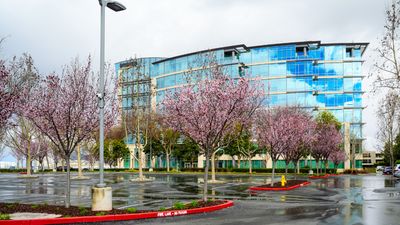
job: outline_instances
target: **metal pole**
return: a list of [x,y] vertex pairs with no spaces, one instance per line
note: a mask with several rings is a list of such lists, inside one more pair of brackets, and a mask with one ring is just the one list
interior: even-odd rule
[[100,113],[99,117],[100,127],[100,135],[99,140],[100,146],[99,153],[100,151],[99,162],[99,178],[100,176],[99,184],[95,185],[98,187],[105,187],[106,185],[104,182],[104,104],[105,106],[104,99],[104,75],[105,53],[105,9],[106,3],[104,0],[100,0],[102,1],[101,8],[101,23],[100,34],[101,32],[100,41],[100,76],[99,95],[99,107]]

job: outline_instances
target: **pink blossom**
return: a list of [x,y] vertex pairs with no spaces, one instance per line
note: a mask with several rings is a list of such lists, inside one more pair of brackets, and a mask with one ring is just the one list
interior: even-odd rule
[[212,153],[222,146],[222,139],[233,130],[236,124],[249,124],[255,111],[260,105],[264,93],[257,82],[252,83],[246,78],[233,79],[228,76],[224,75],[219,66],[214,64],[210,66],[211,74],[195,84],[187,85],[177,90],[172,94],[168,94],[162,104],[162,111],[164,115],[164,121],[165,125],[192,139],[198,144],[206,158],[205,173],[205,181],[203,197],[206,200],[209,159]]

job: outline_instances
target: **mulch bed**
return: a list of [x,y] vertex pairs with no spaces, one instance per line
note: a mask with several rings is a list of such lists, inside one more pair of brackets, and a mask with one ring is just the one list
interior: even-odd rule
[[279,182],[275,182],[272,187],[271,184],[264,185],[258,186],[256,187],[263,188],[287,188],[304,183],[304,182],[308,182],[304,180],[287,180],[287,182],[285,186],[282,186],[280,180]]
[[327,178],[331,175],[328,174],[324,174],[326,175],[317,175],[309,176],[310,179],[322,179]]
[[[151,211],[138,210],[135,212],[130,212],[126,209],[113,209],[110,211],[98,212],[100,211],[93,212],[90,208],[71,206],[68,209],[63,206],[58,206],[43,204],[31,204],[9,203],[0,203],[0,214],[10,214],[18,212],[46,213],[53,214],[58,214],[63,216],[61,217],[67,217],[90,216],[108,215],[127,214],[133,214],[138,213],[153,212]],[[200,208],[208,206],[212,206],[222,204],[225,202],[221,200],[203,202],[205,201],[198,201],[194,204],[193,202],[188,204],[184,204],[180,203],[180,207],[178,208],[173,207],[162,210],[183,210],[187,209]]]

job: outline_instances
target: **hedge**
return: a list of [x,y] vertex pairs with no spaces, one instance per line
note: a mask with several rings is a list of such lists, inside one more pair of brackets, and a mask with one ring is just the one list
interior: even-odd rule
[[[250,169],[246,168],[218,168],[217,167],[216,172],[231,172],[248,173]],[[256,168],[252,169],[252,172],[257,173],[272,173],[272,168]],[[178,171],[185,172],[204,172],[204,168],[182,168]],[[155,172],[167,172],[166,168],[153,168],[154,173]],[[299,173],[308,173],[310,169],[305,168],[301,168]],[[277,173],[285,173],[285,169],[275,169],[276,174]],[[327,173],[336,173],[336,169],[327,169]],[[288,173],[294,173],[293,169],[288,169]],[[148,171],[147,167],[146,169],[142,169],[145,171]],[[174,167],[170,170],[174,171]],[[325,169],[321,171],[325,172]],[[208,170],[211,171],[211,169]],[[313,171],[316,172],[316,170]]]

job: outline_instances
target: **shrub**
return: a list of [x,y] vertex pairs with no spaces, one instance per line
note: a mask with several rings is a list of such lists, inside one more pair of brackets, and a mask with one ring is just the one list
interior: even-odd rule
[[87,208],[79,206],[81,207],[77,208],[79,209],[79,214],[81,215],[85,215],[89,212]]
[[181,202],[178,202],[174,203],[174,204],[173,208],[179,210],[181,210],[185,208],[185,204],[184,204]]
[[199,205],[198,201],[194,200],[191,202],[191,206],[193,207],[197,207]]
[[348,169],[346,170],[342,173],[347,174],[367,174],[368,172],[369,171],[362,169],[364,170],[354,170]]
[[159,211],[165,211],[167,209],[164,207],[160,207]]
[[34,204],[30,206],[32,207],[30,208],[35,209],[39,208],[39,205]]
[[98,216],[102,216],[106,215],[106,212],[98,212],[94,215]]
[[4,214],[0,213],[0,220],[10,220],[10,218],[9,214]]
[[136,208],[132,207],[128,208],[125,210],[129,213],[134,213],[138,210]]

